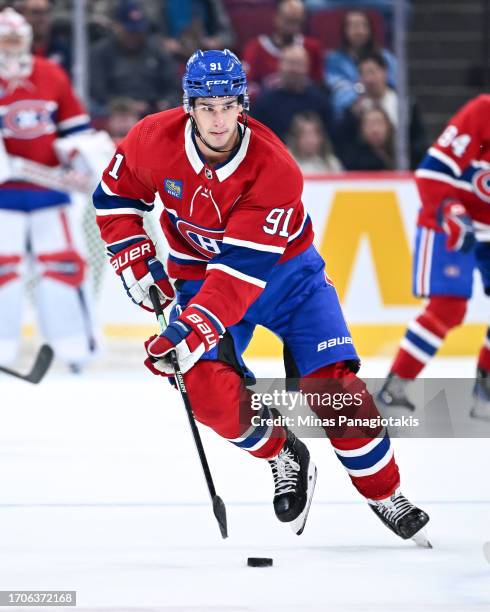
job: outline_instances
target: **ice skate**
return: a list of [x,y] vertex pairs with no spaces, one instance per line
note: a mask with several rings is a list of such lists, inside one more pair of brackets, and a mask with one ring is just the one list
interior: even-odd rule
[[273,504],[276,516],[282,522],[290,523],[293,532],[299,535],[303,532],[311,503],[315,486],[317,472],[316,467],[310,459],[310,454],[304,443],[295,436],[292,432],[288,431],[285,444],[278,456],[268,460],[272,470],[275,488]]
[[390,373],[384,383],[382,388],[376,396],[376,402],[380,408],[405,408],[414,411],[416,406],[408,399],[406,392],[406,387],[412,381],[409,379],[403,379],[393,373]]
[[413,539],[417,545],[428,548],[432,547],[423,528],[429,522],[429,515],[414,505],[397,489],[390,498],[383,500],[368,500],[370,507],[383,523],[397,535],[403,539]]
[[478,369],[473,391],[473,403],[470,412],[470,416],[473,418],[490,421],[490,379],[489,372],[481,369]]

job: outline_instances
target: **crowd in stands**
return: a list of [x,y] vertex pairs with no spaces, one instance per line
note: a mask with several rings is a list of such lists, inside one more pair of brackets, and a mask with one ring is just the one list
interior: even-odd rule
[[[121,139],[135,122],[147,114],[181,104],[181,78],[186,60],[195,49],[232,48],[242,60],[248,74],[252,116],[269,126],[288,146],[304,173],[337,172],[344,170],[390,170],[396,168],[394,141],[398,120],[397,67],[396,58],[390,49],[393,1],[389,0],[144,0],[91,0],[87,2],[90,55],[89,108],[95,125],[107,129],[116,140]],[[33,52],[57,62],[73,75],[72,22],[72,0],[0,0],[0,6],[10,5],[24,14],[34,29]],[[410,123],[409,127],[410,165],[416,167],[426,148],[425,131],[420,111],[415,100],[409,100]]]

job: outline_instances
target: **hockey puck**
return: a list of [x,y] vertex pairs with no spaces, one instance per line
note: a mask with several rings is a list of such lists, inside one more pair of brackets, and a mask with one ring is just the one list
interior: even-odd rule
[[251,557],[247,559],[247,565],[250,567],[269,567],[273,565],[273,559],[271,558],[270,558]]

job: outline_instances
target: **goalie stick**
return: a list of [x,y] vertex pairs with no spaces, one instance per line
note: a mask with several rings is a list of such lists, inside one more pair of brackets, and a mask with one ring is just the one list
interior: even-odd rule
[[47,344],[41,346],[34,363],[30,371],[27,375],[23,375],[20,373],[6,367],[0,366],[0,372],[7,374],[33,384],[37,384],[42,380],[49,369],[53,359],[54,354],[53,349]]
[[[224,539],[228,537],[227,527],[226,508],[222,499],[217,495],[210,470],[197,426],[194,417],[192,409],[185,385],[182,373],[174,350],[170,354],[171,363],[174,369],[176,383],[181,395],[188,418],[195,444],[197,449],[211,499],[213,507],[213,511],[218,523],[221,534]],[[166,329],[166,323],[157,288],[153,285],[149,290],[150,298],[162,332]]]

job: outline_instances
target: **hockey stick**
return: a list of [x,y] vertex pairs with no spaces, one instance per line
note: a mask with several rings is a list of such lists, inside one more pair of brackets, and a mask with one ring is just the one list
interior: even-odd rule
[[0,366],[0,372],[13,376],[33,384],[38,384],[43,379],[49,368],[53,359],[54,354],[53,349],[47,344],[41,346],[31,370],[27,375],[23,375],[6,367]]
[[[188,396],[181,370],[174,350],[170,354],[171,364],[174,370],[176,383],[184,404],[194,440],[199,456],[202,467],[213,506],[213,511],[218,523],[221,534],[224,539],[228,537],[227,527],[226,508],[222,499],[217,495],[210,470],[197,426],[194,417],[191,404]],[[160,303],[157,287],[153,286],[149,290],[150,298],[162,332],[164,331],[167,326],[162,307]]]

